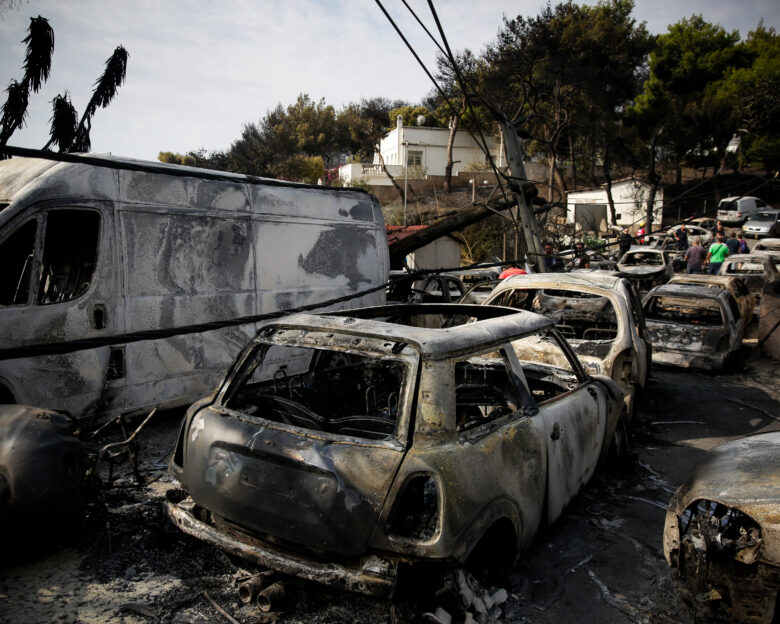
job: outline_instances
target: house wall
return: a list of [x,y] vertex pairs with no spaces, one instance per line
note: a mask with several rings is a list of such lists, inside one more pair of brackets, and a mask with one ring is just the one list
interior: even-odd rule
[[451,268],[460,266],[460,243],[450,237],[446,236],[438,239],[418,249],[406,257],[407,265],[413,269],[422,269]]
[[[633,232],[646,217],[646,203],[649,191],[649,185],[630,180],[613,183],[612,192],[616,210],[617,225],[628,228]],[[575,191],[567,193],[567,220],[570,224],[575,222],[575,208],[577,204],[591,205],[598,204],[607,206],[607,224],[610,220],[606,189],[601,188],[579,191]],[[653,222],[656,226],[660,226],[662,218],[663,196],[663,189],[659,188],[655,198],[653,214]]]
[[[446,150],[450,132],[448,128],[411,127],[403,126],[399,124],[380,141],[380,151],[386,164],[403,167],[406,163],[405,155],[409,152],[421,152],[420,173],[430,175],[444,175],[447,157]],[[486,161],[485,154],[468,132],[461,130],[456,133],[453,148],[453,174],[470,168],[475,164],[483,165]],[[496,163],[501,167],[504,163],[504,159],[500,152],[498,141],[493,137],[486,137],[488,147]],[[373,164],[379,164],[379,156],[375,155]]]

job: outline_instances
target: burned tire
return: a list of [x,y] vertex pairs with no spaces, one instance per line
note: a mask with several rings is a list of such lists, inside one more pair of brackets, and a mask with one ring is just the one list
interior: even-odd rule
[[628,457],[630,449],[630,444],[628,430],[625,417],[627,413],[624,411],[620,418],[614,433],[609,455],[609,463],[619,463],[623,461]]

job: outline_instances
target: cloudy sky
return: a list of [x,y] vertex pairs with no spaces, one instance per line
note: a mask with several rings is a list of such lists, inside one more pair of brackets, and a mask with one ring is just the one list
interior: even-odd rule
[[[238,137],[245,122],[256,121],[278,103],[289,105],[301,92],[339,108],[349,102],[379,96],[418,102],[432,87],[373,0],[177,0],[0,0],[0,89],[13,78],[21,80],[25,36],[30,17],[40,15],[48,19],[55,32],[55,48],[51,75],[43,90],[31,98],[27,127],[13,135],[10,145],[40,148],[47,142],[51,98],[67,90],[80,114],[106,61],[120,43],[130,52],[126,82],[111,106],[96,113],[91,134],[93,151],[154,160],[160,150],[183,152],[193,149],[225,149]],[[636,0],[635,17],[655,33],[665,32],[668,25],[696,12],[729,30],[738,30],[743,37],[763,19],[766,26],[780,28],[779,0]],[[435,5],[452,48],[478,51],[495,38],[504,16],[536,16],[545,3],[540,0],[436,0]],[[436,50],[399,0],[382,0],[428,66],[432,68]],[[407,0],[432,31],[435,27],[425,0]]]

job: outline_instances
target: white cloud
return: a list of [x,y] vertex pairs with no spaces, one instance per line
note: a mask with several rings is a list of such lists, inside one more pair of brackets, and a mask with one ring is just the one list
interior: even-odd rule
[[[365,0],[231,0],[222,4],[206,0],[166,1],[74,0],[31,0],[0,16],[0,82],[20,77],[24,51],[21,43],[31,16],[47,16],[55,31],[55,53],[51,76],[43,91],[31,98],[28,127],[14,135],[11,144],[40,148],[46,141],[51,98],[68,89],[77,109],[82,111],[109,55],[120,42],[130,53],[127,80],[113,103],[95,114],[92,135],[93,149],[154,160],[159,150],[224,149],[239,136],[243,123],[256,121],[278,103],[291,104],[302,91],[338,107],[361,98],[378,96],[418,101],[433,87],[374,2]],[[504,13],[509,17],[537,15],[544,0],[522,0],[512,3],[501,0],[439,0],[435,3],[451,46],[458,50],[468,47],[478,53],[496,36]],[[758,0],[738,5],[732,2],[695,0],[686,4],[640,0],[635,13],[654,32],[663,32],[668,24],[697,12],[729,29],[738,28],[744,36],[763,16],[768,26],[776,25],[780,8],[775,0]],[[399,0],[381,0],[430,69],[437,51]],[[421,19],[435,32],[426,0],[409,0]]]

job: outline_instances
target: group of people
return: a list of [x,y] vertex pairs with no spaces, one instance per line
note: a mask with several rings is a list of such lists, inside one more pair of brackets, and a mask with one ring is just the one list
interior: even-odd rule
[[688,247],[685,253],[686,269],[688,274],[700,274],[705,264],[709,274],[714,275],[718,274],[723,263],[727,256],[743,253],[749,253],[749,249],[743,235],[734,233],[727,237],[724,232],[716,232],[714,241],[706,251],[702,246],[699,237],[694,237],[692,246]]

